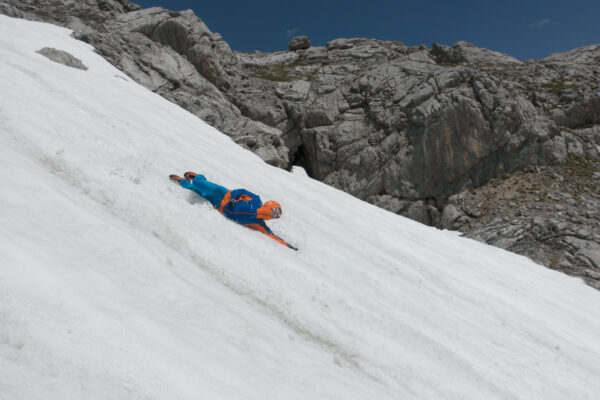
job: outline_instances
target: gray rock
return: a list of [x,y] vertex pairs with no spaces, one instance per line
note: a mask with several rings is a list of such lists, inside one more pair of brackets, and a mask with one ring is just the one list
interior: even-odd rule
[[589,262],[594,268],[600,269],[600,244],[592,241],[582,239],[575,237],[569,236],[565,238],[565,242],[571,246],[575,249],[574,255],[585,261]]
[[65,24],[66,27],[74,31],[74,36],[81,35],[88,35],[96,33],[94,29],[84,23],[81,19],[76,17],[71,16],[66,19]]
[[304,50],[310,48],[311,44],[308,37],[306,36],[299,36],[292,38],[288,45],[289,50],[291,51]]
[[0,14],[6,15],[10,17],[19,18],[24,18],[24,14],[18,9],[14,6],[4,2],[0,3]]
[[213,34],[203,22],[195,16],[191,10],[176,13],[156,7],[122,14],[108,24],[109,28],[125,32],[138,32],[143,34],[153,41],[169,47],[179,54],[185,56],[194,66],[202,76],[219,88],[224,89],[230,87],[229,76],[225,71],[225,67],[235,63],[235,59],[229,47],[218,34]]
[[53,61],[64,65],[69,67],[83,70],[87,70],[87,68],[82,61],[65,51],[52,48],[45,47],[37,51],[36,52]]
[[547,140],[542,143],[543,155],[544,159],[551,163],[555,163],[559,164],[565,162],[567,155],[567,149],[565,139],[563,135],[557,136],[550,140]]
[[130,11],[133,11],[141,9],[141,7],[126,0],[96,0],[100,10],[112,12],[117,13],[122,13]]
[[457,207],[451,204],[444,207],[442,215],[442,228],[449,229],[454,228],[454,222],[458,220],[463,214]]
[[579,140],[570,133],[568,132],[563,132],[560,134],[564,136],[568,154],[576,157],[580,157],[584,155],[584,147],[580,140]]
[[463,64],[461,63],[487,65],[520,64],[520,61],[508,55],[477,47],[472,44],[462,41],[458,41],[452,45],[452,47],[441,45],[434,42],[431,52],[438,62],[442,63],[457,64]]
[[379,196],[375,195],[370,197],[369,201],[377,206],[397,214],[400,214],[408,208],[412,203],[412,202],[399,199],[390,195],[383,195]]
[[590,278],[596,281],[599,281],[600,283],[600,272],[592,270],[587,269],[586,271],[585,269],[585,275],[586,275]]
[[429,218],[428,215],[425,203],[422,201],[417,201],[410,205],[406,214],[407,217],[419,222],[428,223]]

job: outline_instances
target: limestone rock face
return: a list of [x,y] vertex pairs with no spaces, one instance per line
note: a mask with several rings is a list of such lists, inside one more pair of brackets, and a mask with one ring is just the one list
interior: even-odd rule
[[[126,0],[3,0],[0,12],[11,16],[53,22],[73,29],[73,36],[93,45],[99,54],[141,84],[199,116],[272,165],[288,169],[299,165],[312,177],[393,212],[439,228],[458,229],[471,237],[526,255],[544,264],[584,278],[592,285],[600,274],[598,263],[599,227],[598,216],[600,165],[600,44],[536,60],[523,61],[461,41],[449,46],[434,43],[432,48],[407,46],[402,43],[358,38],[338,38],[321,47],[311,47],[308,38],[293,38],[288,51],[243,53],[233,52],[219,34],[213,32],[190,11],[174,12],[157,7],[142,9]],[[501,181],[522,186],[521,193],[502,185]],[[543,181],[544,185],[525,186],[526,180]]]
[[118,13],[122,13],[130,11],[133,11],[141,9],[141,7],[126,0],[97,0],[97,4],[100,9],[104,11],[114,12]]
[[[248,76],[240,87],[237,105],[251,116],[288,132],[283,136],[294,163],[298,158],[311,176],[376,204],[407,215],[413,201],[433,207],[440,213],[448,196],[465,188],[479,186],[498,174],[520,170],[530,164],[550,162],[561,142],[554,143],[551,138],[559,132],[555,123],[534,106],[519,88],[477,68],[439,65],[426,48],[409,48],[400,43],[361,39],[341,39],[328,43],[325,48],[312,48],[301,54],[286,55],[278,53],[244,56],[240,72]],[[411,216],[430,225],[436,219],[431,212],[413,212]],[[406,202],[399,210],[395,199]],[[554,145],[551,152],[546,142]]]
[[467,42],[462,41],[458,41],[450,47],[434,43],[431,50],[431,54],[439,63],[460,64],[478,64],[483,65],[506,64],[520,64],[520,61],[505,54],[485,49],[479,48]]
[[17,8],[14,6],[10,4],[6,3],[2,2],[4,3],[0,3],[0,14],[6,15],[10,17],[19,18],[24,18],[24,14]]
[[173,12],[156,7],[120,15],[114,20],[110,21],[108,27],[111,31],[132,32],[138,32],[144,35],[154,42],[159,43],[186,57],[199,73],[220,89],[229,86],[227,75],[224,71],[224,67],[235,63],[235,59],[227,43],[223,41],[220,35],[212,33],[204,23],[194,15],[192,11]]

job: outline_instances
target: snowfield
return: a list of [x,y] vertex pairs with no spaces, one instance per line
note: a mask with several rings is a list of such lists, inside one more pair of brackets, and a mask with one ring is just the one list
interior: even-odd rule
[[[69,30],[52,25],[0,17],[0,399],[563,399],[596,399],[600,390],[600,294],[581,281],[537,265],[523,257],[417,223],[375,207],[305,176],[270,167],[198,118],[140,86],[97,55],[89,45],[71,38]],[[283,218],[268,223],[275,233],[301,249],[297,253],[261,234],[228,221],[202,199],[170,182],[166,176],[190,170],[206,174],[207,178],[231,189],[242,187],[283,204]],[[66,51],[83,61],[89,70],[77,70],[51,61],[35,52],[46,46]]]

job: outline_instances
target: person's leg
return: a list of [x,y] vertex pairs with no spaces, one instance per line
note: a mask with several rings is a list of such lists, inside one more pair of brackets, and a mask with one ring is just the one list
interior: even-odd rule
[[199,174],[189,171],[185,173],[184,172],[184,177],[190,181],[191,181]]
[[191,182],[192,184],[193,185],[199,189],[197,190],[202,190],[205,186],[206,183],[209,183],[204,175],[200,174],[199,174],[195,176]]
[[178,182],[179,183],[181,187],[194,191],[194,187],[193,187],[192,183],[190,183],[187,179],[183,179]]
[[[213,183],[207,181],[203,175],[199,174],[194,177],[191,183],[188,179],[182,178],[176,175],[170,175],[170,180],[177,182],[182,187],[195,192],[201,196],[207,199],[212,203],[213,203],[210,197],[216,192],[222,192],[218,190],[219,188],[224,189],[226,194],[227,189]],[[222,199],[223,196],[219,197]]]
[[218,208],[224,196],[229,190],[226,188],[217,184],[207,181],[205,177],[199,174],[193,180],[191,184],[193,186],[193,190],[205,198],[216,208]]
[[179,181],[180,186],[184,188],[188,189],[194,192],[211,203],[217,209],[220,202],[224,195],[220,195],[220,193],[214,190],[210,190],[213,185],[217,188],[222,188],[215,184],[208,182],[203,176],[204,180],[203,182],[201,178],[197,181],[189,182],[186,178]]

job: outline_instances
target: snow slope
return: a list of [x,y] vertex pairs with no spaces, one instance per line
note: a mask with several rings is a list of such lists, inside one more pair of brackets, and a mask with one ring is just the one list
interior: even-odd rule
[[[525,258],[398,217],[306,177],[270,167],[197,118],[138,85],[95,54],[89,45],[72,39],[68,30],[51,25],[0,17],[0,399],[516,399],[594,399],[600,391],[600,294],[578,280],[536,265]],[[269,224],[277,234],[301,248],[297,253],[260,234],[226,220],[206,202],[168,181],[168,173],[203,172],[208,178],[230,188],[244,187],[283,204],[283,218]],[[86,72],[57,64],[34,52],[46,46],[70,52],[89,68]]]

